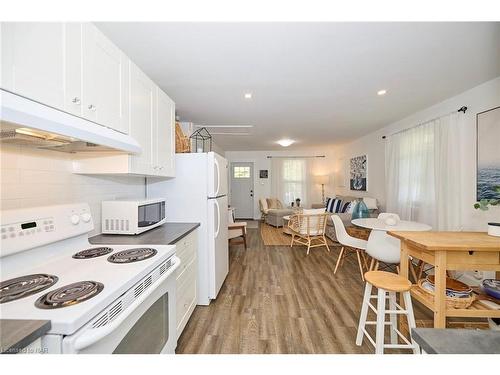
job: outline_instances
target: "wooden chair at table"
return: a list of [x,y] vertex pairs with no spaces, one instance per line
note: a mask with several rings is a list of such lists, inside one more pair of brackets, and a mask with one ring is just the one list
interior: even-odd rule
[[326,229],[326,225],[329,214],[325,213],[323,209],[304,209],[301,213],[297,214],[291,215],[288,225],[292,238],[290,247],[292,247],[294,243],[298,243],[307,246],[307,254],[309,254],[311,248],[325,246],[329,252],[330,250],[325,235]]
[[232,241],[233,244],[244,244],[245,251],[247,248],[246,236],[247,232],[247,222],[235,222],[234,217],[234,210],[229,209],[229,213],[228,218],[229,219],[228,226],[228,242],[235,239],[239,239],[239,242]]
[[357,257],[361,278],[364,282],[364,268],[368,268],[367,265],[366,255],[367,241],[354,237],[350,236],[347,232],[343,223],[339,216],[334,214],[335,215],[331,215],[332,219],[335,229],[337,240],[342,246],[334,271],[334,274],[336,274],[338,268],[343,262],[344,258],[348,255],[348,251],[354,251]]

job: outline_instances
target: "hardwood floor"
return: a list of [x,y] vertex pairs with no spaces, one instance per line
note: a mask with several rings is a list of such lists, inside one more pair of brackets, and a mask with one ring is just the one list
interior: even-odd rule
[[[208,306],[197,306],[178,342],[176,353],[374,353],[373,348],[365,339],[362,347],[354,345],[364,285],[360,280],[356,257],[349,257],[334,277],[333,271],[340,248],[332,245],[330,254],[323,248],[314,248],[307,257],[305,247],[263,246],[259,229],[248,229],[248,248],[246,252],[241,245],[230,246],[230,271],[217,299]],[[428,311],[414,306],[417,319],[430,318]]]

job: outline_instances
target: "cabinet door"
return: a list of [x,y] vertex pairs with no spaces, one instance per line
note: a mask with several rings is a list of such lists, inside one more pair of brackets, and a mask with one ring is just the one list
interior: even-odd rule
[[65,25],[61,23],[45,23],[41,22],[23,23],[2,22],[1,27],[1,77],[0,86],[7,90],[47,105],[60,109],[64,109],[65,93]]
[[83,27],[83,51],[82,55],[83,61],[82,68],[83,116],[88,119],[110,128],[126,133],[128,128],[126,101],[126,94],[123,89],[126,72],[127,59],[125,55],[112,43],[92,24],[86,23]]
[[154,153],[156,156],[154,164],[157,168],[157,173],[159,176],[170,177],[175,177],[175,132],[175,104],[162,90],[158,88],[157,107],[157,118],[154,135]]
[[66,23],[65,28],[66,37],[65,44],[65,75],[66,79],[65,96],[65,103],[64,107],[65,111],[81,117],[82,115],[82,29],[83,23]]
[[131,155],[131,173],[152,175],[156,169],[152,167],[154,162],[153,153],[153,129],[155,125],[156,97],[156,87],[152,81],[134,64],[130,62],[130,73],[129,77],[130,91],[130,123],[129,134],[142,146],[142,153],[138,155]]

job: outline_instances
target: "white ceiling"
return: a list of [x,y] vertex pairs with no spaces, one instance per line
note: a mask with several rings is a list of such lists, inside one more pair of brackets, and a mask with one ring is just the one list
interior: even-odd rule
[[[177,111],[183,121],[212,125],[254,125],[251,136],[215,136],[215,141],[226,150],[262,150],[281,149],[274,141],[285,137],[295,139],[298,143],[288,148],[296,148],[345,142],[376,129],[500,75],[500,23],[160,23],[97,23],[97,25],[176,102]],[[383,98],[375,95],[381,88],[389,92]],[[244,92],[253,92],[252,100],[244,99]]]

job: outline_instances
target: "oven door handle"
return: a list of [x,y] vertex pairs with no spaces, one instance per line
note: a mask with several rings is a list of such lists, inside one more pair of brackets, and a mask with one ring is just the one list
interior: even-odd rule
[[[110,323],[100,328],[89,329],[74,341],[74,346],[75,350],[79,351],[97,342],[112,332],[147,298],[153,293],[155,289],[152,285],[135,300],[129,305],[127,309],[114,320]],[[169,270],[154,283],[158,284],[163,282],[174,273],[180,264],[180,259],[174,256],[175,263],[171,266]]]

